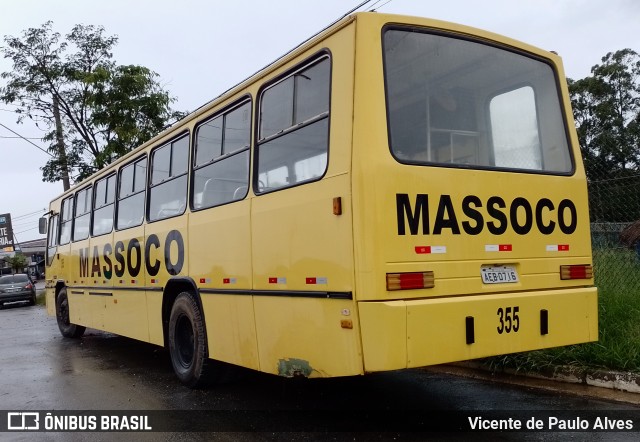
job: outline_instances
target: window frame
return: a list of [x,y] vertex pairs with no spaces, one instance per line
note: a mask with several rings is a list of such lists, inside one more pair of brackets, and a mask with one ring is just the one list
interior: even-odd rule
[[[266,83],[261,87],[258,93],[255,108],[254,155],[251,182],[254,194],[259,196],[320,181],[325,177],[329,169],[331,145],[331,115],[333,84],[333,57],[331,51],[325,48],[301,62],[281,75]],[[269,142],[308,127],[324,119],[327,119],[326,162],[323,173],[316,177],[271,189],[260,191],[259,183],[260,147]],[[290,126],[271,135],[261,138],[262,106],[265,92],[299,73],[301,73],[326,60],[329,64],[328,89],[328,97],[327,110],[302,122],[294,123]],[[294,81],[292,121],[295,118],[295,112],[296,88]]]
[[[183,130],[166,141],[152,148],[149,152],[147,166],[146,196],[144,221],[147,223],[153,223],[173,218],[184,215],[188,206],[190,182],[191,158],[191,134],[189,130]],[[169,216],[153,220],[149,217],[151,206],[151,192],[153,188],[163,185],[182,177],[186,176],[185,203],[183,211]],[[152,184],[153,168],[153,161],[155,152],[169,145],[171,151],[169,158],[170,169],[168,178],[167,178],[156,184]],[[171,175],[171,169],[173,166],[173,144],[182,139],[186,137],[187,143],[187,165],[185,173],[175,176]]]
[[[127,226],[122,228],[118,228],[118,218],[120,210],[120,201],[124,200],[144,192],[144,203],[143,207],[146,206],[147,194],[147,187],[149,172],[149,164],[147,152],[146,152],[141,155],[128,162],[120,167],[117,172],[115,203],[113,221],[114,219],[112,231],[121,231],[140,226],[145,223],[145,214],[146,210],[143,209],[143,214],[141,222],[139,224]],[[135,186],[135,164],[144,159],[146,163],[145,183],[142,190],[128,195],[121,199],[120,197],[121,181],[122,173],[125,168],[129,166],[133,166],[133,172],[134,170],[132,186]]]
[[[72,242],[73,227],[74,215],[74,208],[75,194],[72,194],[62,200],[61,204],[61,208],[59,220],[59,224],[57,234],[57,245],[61,246],[69,244]],[[68,240],[62,244],[61,238],[62,230],[64,224],[71,223]],[[70,201],[71,205],[71,215],[68,220],[64,220],[64,215],[65,203]]]
[[[198,122],[193,131],[191,143],[191,160],[189,166],[189,190],[188,195],[189,203],[189,207],[192,212],[196,212],[222,206],[244,200],[247,197],[251,183],[251,157],[253,137],[253,123],[254,101],[251,94],[246,94],[231,104],[221,109],[204,120]],[[248,171],[246,179],[246,190],[244,194],[241,198],[228,201],[218,204],[196,208],[194,203],[195,189],[195,175],[197,171],[245,152],[249,151],[249,158]],[[225,154],[224,145],[224,131],[226,127],[226,116],[244,105],[249,103],[249,133],[248,144],[244,147]],[[220,117],[223,118],[222,138],[221,149],[221,155],[210,160],[198,166],[196,165],[197,155],[197,142],[198,130],[204,125]]]
[[[49,219],[48,226],[48,230],[46,246],[46,252],[45,257],[47,266],[51,266],[53,259],[57,252],[58,244],[59,240],[58,236],[59,226],[60,214],[53,214]],[[55,249],[52,253],[51,249]]]
[[[91,232],[92,213],[93,205],[93,183],[92,183],[76,191],[74,195],[73,202],[73,220],[71,240],[72,242],[76,242],[85,240],[91,237]],[[76,220],[80,217],[84,216],[88,216],[87,233],[85,237],[80,238],[76,238]],[[78,202],[78,197],[83,193],[87,194],[91,199],[90,204],[88,210],[80,215],[78,215],[76,209]],[[86,206],[86,200],[85,203]]]
[[[90,226],[90,237],[97,237],[108,234],[113,232],[115,226],[116,204],[118,196],[119,184],[117,171],[113,171],[105,176],[95,180],[93,188],[93,195]],[[108,206],[113,204],[113,210],[111,220],[111,228],[107,231],[96,235],[94,232],[95,212]],[[114,199],[112,203],[95,208],[97,200],[96,196],[100,182],[106,181],[106,195],[108,195],[109,190],[108,183],[110,178],[114,178]]]

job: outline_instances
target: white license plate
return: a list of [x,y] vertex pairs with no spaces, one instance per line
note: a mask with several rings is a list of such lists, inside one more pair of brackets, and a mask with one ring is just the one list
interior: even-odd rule
[[485,266],[481,267],[481,276],[484,284],[489,284],[514,283],[520,282],[515,266],[507,265],[502,266]]

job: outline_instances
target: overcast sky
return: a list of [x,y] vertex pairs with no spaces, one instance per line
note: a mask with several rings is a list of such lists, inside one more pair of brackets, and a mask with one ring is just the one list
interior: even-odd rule
[[[54,29],[64,35],[77,23],[105,26],[107,35],[117,35],[120,39],[113,56],[117,63],[143,65],[157,72],[166,88],[177,100],[173,108],[180,110],[193,110],[252,74],[358,5],[362,0],[232,0],[115,0],[103,1],[69,0],[0,0],[0,38],[6,35],[19,36],[23,30],[39,26],[48,20],[54,21]],[[450,0],[446,1],[414,0],[382,0],[375,6],[381,12],[423,16],[474,26],[511,37],[560,54],[563,58],[567,76],[576,79],[585,77],[606,53],[628,47],[640,53],[640,0]],[[62,183],[42,183],[40,170],[48,156],[0,126],[0,213],[11,213],[18,242],[38,238],[37,219],[55,196],[62,192]],[[0,122],[26,137],[38,137],[42,134],[28,124],[18,125],[11,106],[0,104]],[[0,58],[0,72],[11,70],[11,64]],[[35,138],[34,143],[46,147]]]

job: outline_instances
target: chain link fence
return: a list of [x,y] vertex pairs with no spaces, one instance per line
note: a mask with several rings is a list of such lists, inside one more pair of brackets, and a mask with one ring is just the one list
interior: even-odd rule
[[640,174],[628,174],[628,176],[609,176],[603,173],[595,179],[590,179],[588,183],[592,241],[596,283],[602,293],[614,293],[622,291],[631,291],[640,295]]

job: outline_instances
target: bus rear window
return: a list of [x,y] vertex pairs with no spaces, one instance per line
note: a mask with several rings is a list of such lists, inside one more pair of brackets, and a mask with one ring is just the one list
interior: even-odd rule
[[550,65],[537,59],[497,47],[452,36],[438,35],[419,31],[389,28],[384,33],[384,62],[388,116],[389,140],[392,153],[399,162],[411,164],[434,164],[446,166],[505,169],[564,174],[572,173],[573,168],[554,70]]

